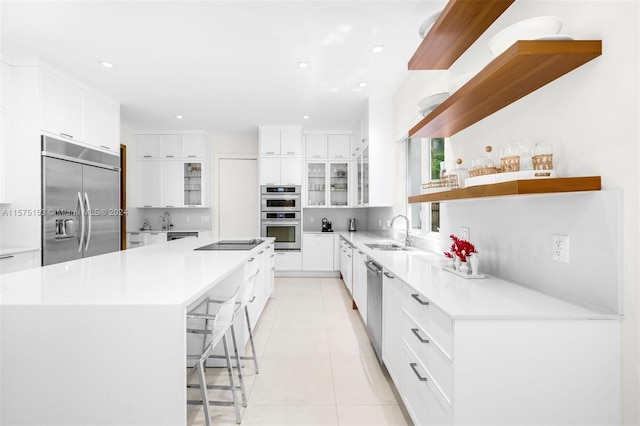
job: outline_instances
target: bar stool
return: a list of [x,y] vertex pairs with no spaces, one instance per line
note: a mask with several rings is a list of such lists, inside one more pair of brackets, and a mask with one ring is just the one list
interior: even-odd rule
[[[200,388],[201,400],[187,400],[187,404],[197,404],[203,406],[207,426],[210,425],[209,405],[224,406],[234,406],[237,425],[241,423],[240,411],[233,374],[226,333],[232,326],[235,313],[235,307],[240,289],[239,287],[231,297],[220,303],[220,307],[217,313],[213,315],[206,313],[199,313],[195,311],[206,302],[208,306],[208,297],[196,309],[187,313],[187,318],[205,319],[205,330],[193,329],[186,330],[192,333],[204,334],[204,349],[200,355],[187,355],[188,359],[195,359],[197,364],[187,373],[187,383],[196,372],[198,376],[199,382],[196,386],[187,384],[187,388]],[[230,386],[207,385],[205,375],[205,362],[211,356],[213,349],[222,341],[225,356]],[[232,394],[232,401],[215,401],[209,400],[207,389],[223,389],[230,390]],[[207,328],[212,320],[212,329]],[[207,336],[212,336],[207,344]]]
[[[253,360],[256,374],[259,374],[259,369],[255,347],[254,343],[253,334],[250,317],[247,305],[255,300],[255,285],[256,279],[261,269],[258,269],[245,279],[244,284],[241,291],[241,295],[236,303],[236,308],[234,314],[234,318],[236,318],[235,314],[237,314],[240,310],[244,310],[244,314],[248,331],[252,354],[252,356],[238,356],[237,349],[235,345],[236,336],[234,334],[234,349],[236,352],[235,356],[236,360],[240,359],[245,360]],[[208,304],[217,304],[222,302],[221,300],[213,298],[208,298]],[[221,358],[221,356],[215,356],[215,355],[210,358]],[[232,331],[235,332],[235,329],[232,323]],[[242,370],[240,366],[238,370]],[[240,365],[237,360],[238,366]]]

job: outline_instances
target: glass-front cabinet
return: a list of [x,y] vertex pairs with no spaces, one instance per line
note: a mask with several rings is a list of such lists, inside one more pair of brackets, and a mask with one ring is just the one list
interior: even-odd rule
[[369,148],[367,144],[356,159],[357,169],[357,175],[356,177],[357,181],[356,206],[367,206],[369,203],[369,163],[368,152]]
[[183,187],[184,195],[184,206],[203,206],[202,187],[202,162],[184,162],[183,166],[184,188]]
[[307,162],[307,206],[342,207],[349,206],[349,161],[325,162]]

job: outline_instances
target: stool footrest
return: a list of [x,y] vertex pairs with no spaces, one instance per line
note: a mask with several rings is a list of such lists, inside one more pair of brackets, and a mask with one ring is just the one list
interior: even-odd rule
[[[220,401],[209,401],[209,405],[212,406],[234,406],[234,402]],[[187,400],[187,404],[192,405],[203,405],[203,401],[201,400]]]

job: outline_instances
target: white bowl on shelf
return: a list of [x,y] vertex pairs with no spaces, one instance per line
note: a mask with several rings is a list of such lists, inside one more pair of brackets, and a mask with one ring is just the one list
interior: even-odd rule
[[424,39],[442,12],[442,10],[436,12],[423,21],[419,28],[419,36]]
[[449,92],[441,92],[443,93],[438,93],[424,98],[417,103],[420,108],[420,113],[424,116],[431,112],[441,104],[445,100],[449,97]]
[[518,40],[532,40],[555,35],[559,33],[563,24],[561,19],[551,16],[540,16],[521,21],[505,28],[491,38],[488,44],[490,50],[495,57],[497,57]]
[[450,95],[454,93],[464,85],[479,72],[477,71],[472,71],[460,75],[450,80],[449,84],[448,91]]

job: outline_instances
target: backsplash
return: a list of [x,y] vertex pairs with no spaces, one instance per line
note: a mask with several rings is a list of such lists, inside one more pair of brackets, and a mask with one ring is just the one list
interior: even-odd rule
[[206,208],[129,208],[127,219],[127,231],[133,231],[140,230],[144,220],[148,220],[152,230],[157,231],[161,230],[162,224],[161,216],[166,212],[170,213],[172,222],[174,226],[173,230],[211,230],[212,226],[211,209]]
[[[622,313],[623,263],[622,242],[622,191],[595,191],[593,192],[555,194],[468,200],[441,204],[443,211],[441,229],[441,247],[443,251],[450,245],[449,234],[459,235],[460,226],[469,228],[469,239],[478,249],[482,272],[614,313]],[[569,236],[569,264],[552,261],[552,238],[553,234]],[[474,285],[483,285],[481,280]]]
[[391,207],[368,207],[366,208],[303,208],[303,232],[317,232],[321,231],[321,226],[322,218],[326,218],[332,222],[332,229],[335,231],[348,231],[349,218],[355,217],[359,221],[358,231],[377,232],[384,233],[388,231],[386,224],[386,220],[392,219],[393,211]]

